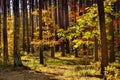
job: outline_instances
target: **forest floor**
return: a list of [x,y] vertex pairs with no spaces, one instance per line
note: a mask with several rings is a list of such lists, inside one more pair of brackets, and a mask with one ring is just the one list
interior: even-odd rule
[[22,57],[22,61],[24,65],[29,67],[30,68],[29,70],[23,69],[13,70],[12,67],[8,67],[2,68],[0,70],[0,80],[104,80],[102,76],[100,74],[100,70],[99,66],[100,64],[99,62],[93,63],[92,62],[91,56],[86,56],[88,57],[84,56],[79,58],[73,58],[75,57],[70,55],[66,57],[60,57],[60,54],[58,53],[57,57],[53,59],[51,59],[48,55],[46,59],[45,57],[45,65],[41,65],[39,64],[39,60],[38,55],[34,54],[35,55],[26,55],[28,56],[24,55]]

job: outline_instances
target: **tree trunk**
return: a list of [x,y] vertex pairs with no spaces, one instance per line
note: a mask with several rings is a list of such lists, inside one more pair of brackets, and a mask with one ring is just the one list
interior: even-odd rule
[[[59,20],[59,24],[60,28],[64,29],[64,14],[63,11],[64,13],[63,9],[63,5],[62,5],[64,1],[63,0],[59,0],[58,3],[58,8]],[[64,40],[62,43],[61,41],[61,52],[63,53],[60,55],[64,57],[65,55],[65,46],[64,42],[65,44]]]
[[[34,37],[34,19],[33,21],[34,18],[32,14],[31,16],[31,20],[30,18],[31,22],[31,27],[32,27],[31,31],[32,29],[31,36],[31,41],[33,41]],[[34,0],[30,0],[31,2],[31,12],[35,11],[34,10]],[[31,52],[34,53],[34,48],[32,44],[31,47]]]
[[19,0],[13,0],[13,7],[14,21],[14,53],[13,51],[14,57],[14,67],[18,67],[23,66],[21,59],[19,47],[20,47],[19,44],[20,39],[19,41],[20,37],[19,38],[20,34],[19,36],[20,30],[20,21],[19,8]]
[[25,36],[26,32],[25,22],[26,24],[25,17],[25,4],[24,0],[22,0],[22,28],[23,26],[22,31],[23,31],[22,34],[23,32],[22,37],[23,41],[22,39],[22,45],[23,51],[26,51],[26,39],[25,37],[26,35]]
[[1,13],[0,16],[0,56],[1,58],[2,50],[2,32],[1,19]]
[[[69,20],[68,7],[68,0],[63,1],[65,2],[64,5],[65,10],[64,8],[65,11],[65,29],[66,31],[69,25]],[[70,40],[66,39],[66,53],[70,53],[70,50],[69,41]]]
[[10,0],[7,0],[7,11],[9,18],[11,16],[11,12],[9,11],[11,11],[10,8]]
[[[38,2],[40,1],[36,0],[35,1],[35,9],[36,9],[40,8],[37,6],[39,6]],[[39,26],[39,19],[40,18],[36,17],[36,21],[35,26]],[[42,4],[43,4],[43,3],[42,2]]]
[[95,61],[98,61],[98,40],[96,36],[94,38],[94,53]]
[[103,0],[97,0],[98,9],[99,19],[100,29],[100,33],[101,47],[101,56],[102,60],[101,61],[101,74],[105,75],[104,74],[105,68],[108,64],[108,51],[107,42],[106,33],[105,20],[105,16],[104,9]]
[[65,57],[65,52],[64,41],[61,43],[61,52],[62,52],[61,56],[64,57]]
[[51,58],[54,58],[55,56],[55,48],[53,47],[51,47]]
[[47,10],[48,8],[48,6],[47,1],[49,0],[45,0],[44,3],[44,9]]
[[[54,11],[54,15],[55,25],[59,24],[58,23],[58,18],[57,13],[58,15],[57,8],[55,8]],[[57,30],[56,28],[55,31],[55,40],[58,41]],[[59,45],[56,45],[55,47],[55,51],[59,51]],[[57,0],[54,0],[54,6],[57,7]]]
[[3,0],[3,5],[4,3],[3,8],[3,52],[4,60],[4,64],[7,64],[8,62],[8,43],[7,30],[7,11],[6,4],[6,0]]
[[[42,40],[42,10],[43,4],[43,0],[39,0],[39,39]],[[40,45],[40,64],[44,64],[44,60],[43,51],[43,45]]]
[[75,56],[77,59],[78,55],[78,49],[75,49]]
[[25,4],[25,18],[26,24],[25,22],[26,26],[26,30],[27,40],[27,52],[29,55],[30,51],[30,44],[29,33],[28,20],[28,13],[27,4],[27,0],[24,0]]
[[[55,56],[55,50],[53,45],[51,48],[51,57],[54,58]],[[49,24],[50,32],[53,33],[54,33],[54,27],[50,25]],[[52,2],[53,4],[53,0],[49,0],[49,7],[52,8],[53,7]],[[51,9],[51,11],[50,18],[53,19],[53,15],[52,17],[53,13],[53,9]],[[53,37],[49,39],[53,40],[55,38]]]
[[[62,17],[61,19],[61,23],[62,23],[60,27],[65,30],[65,15],[64,4],[64,0],[60,0],[63,1],[61,3],[62,7],[61,5],[61,12],[63,13],[60,13]],[[62,57],[65,57],[65,42],[64,40],[61,44],[61,48],[62,54],[61,53]]]
[[[114,46],[114,30],[113,23],[112,22],[114,21],[111,21],[109,27],[109,36],[111,36],[110,43],[110,56],[109,60],[110,62],[114,62],[115,61],[115,57]],[[110,16],[113,20],[113,16],[111,15]]]

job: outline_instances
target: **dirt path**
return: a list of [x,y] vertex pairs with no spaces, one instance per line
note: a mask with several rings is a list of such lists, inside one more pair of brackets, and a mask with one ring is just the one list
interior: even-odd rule
[[[49,66],[47,67],[40,67],[39,70],[35,71],[36,70],[20,70],[14,71],[9,68],[5,69],[7,68],[1,70],[0,73],[0,80],[102,80],[102,79],[94,77],[79,77],[81,76],[76,77],[76,73],[72,71],[74,70],[70,69],[72,67],[70,66]],[[43,71],[46,70],[48,71]]]
[[39,72],[37,72],[30,70],[23,70],[17,71],[13,71],[9,69],[3,69],[5,70],[1,70],[0,73],[0,80],[56,80],[52,78],[55,77],[53,76]]

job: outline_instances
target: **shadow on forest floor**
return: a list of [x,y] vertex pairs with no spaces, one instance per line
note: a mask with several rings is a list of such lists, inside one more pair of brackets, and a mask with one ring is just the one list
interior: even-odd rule
[[[29,66],[28,67],[21,69],[22,68],[15,70],[10,66],[2,68],[1,67],[0,74],[0,80],[104,80],[102,75],[100,75],[100,71],[99,67],[95,66],[100,64],[95,63],[91,65],[92,59],[87,57],[82,56],[84,57],[75,58],[75,57],[70,55],[70,58],[69,56],[65,57],[61,57],[58,55],[54,58],[49,57],[49,54],[46,58],[45,56],[45,65],[43,65],[39,64],[39,56],[37,55],[23,55],[22,57],[22,61],[25,66]],[[115,65],[119,67],[119,65],[117,64],[113,64]]]
[[21,68],[13,69],[13,67],[9,66],[5,67],[1,67],[0,72],[0,80],[57,80],[59,79],[55,79],[54,77],[55,76],[51,74],[47,74],[39,71],[40,72],[29,69]]
[[94,77],[102,79],[105,77],[102,75],[86,75],[89,77]]

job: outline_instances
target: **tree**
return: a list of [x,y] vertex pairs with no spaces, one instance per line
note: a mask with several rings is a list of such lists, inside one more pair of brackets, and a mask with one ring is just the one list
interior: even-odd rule
[[3,11],[2,8],[2,0],[0,2],[0,56],[1,58],[2,48],[2,27],[1,22],[2,24],[1,16]]
[[[42,12],[43,4],[43,0],[39,0],[39,39],[42,40]],[[39,52],[40,56],[40,64],[44,64],[44,60],[43,51],[43,45],[40,45],[40,54]]]
[[[53,4],[52,6],[53,0],[49,0],[49,6],[51,9],[51,11],[50,18],[53,19],[53,15],[52,17],[53,11]],[[51,46],[51,57],[54,58],[55,56],[55,47],[53,46]],[[53,25],[49,25],[50,31],[52,33],[54,33],[54,30]],[[53,37],[49,38],[52,40],[55,38]]]
[[48,0],[44,0],[44,9],[47,10],[48,8],[48,3],[47,5]]
[[[39,7],[38,8],[39,4],[38,0],[35,0],[35,9],[36,9],[40,8]],[[38,26],[39,26],[39,21],[38,17],[36,17],[36,21],[35,25]]]
[[[58,23],[58,17],[57,16],[58,12],[56,7],[54,10],[54,15],[55,25],[59,24]],[[55,40],[58,41],[57,30],[56,28],[55,31]],[[59,45],[56,45],[55,47],[55,51],[59,51]],[[57,7],[57,0],[54,0],[54,6]]]
[[94,38],[94,51],[95,61],[98,61],[98,40],[96,36]]
[[26,38],[27,42],[27,52],[29,55],[30,51],[30,44],[29,33],[29,29],[28,25],[29,27],[28,22],[28,11],[27,4],[27,0],[24,0],[24,2],[25,8],[24,6],[25,10],[25,24],[26,30],[26,34],[27,40]]
[[1,58],[2,48],[2,32],[1,19],[1,13],[0,16],[0,56]]
[[7,3],[7,10],[8,16],[12,16],[9,14],[11,14],[10,9],[10,0],[7,0],[6,5]]
[[99,19],[100,29],[100,34],[101,48],[101,56],[102,60],[101,61],[101,74],[105,75],[104,74],[105,69],[104,69],[108,64],[108,53],[107,42],[106,33],[105,20],[105,14],[104,9],[103,0],[97,0],[98,10]]
[[[110,56],[109,60],[110,62],[114,62],[115,61],[115,57],[114,44],[114,32],[113,21],[111,21],[109,25],[109,34],[111,37],[110,42],[109,40],[110,44]],[[110,19],[113,19],[113,16],[112,15],[108,15],[112,18]]]
[[4,60],[4,64],[7,64],[8,62],[8,43],[7,30],[7,11],[6,4],[6,0],[3,0],[3,50]]
[[[30,21],[32,29],[30,30],[32,30],[31,33],[31,41],[33,41],[34,37],[34,16],[32,14],[30,19],[31,23]],[[31,8],[30,13],[34,11],[34,0],[30,0]],[[34,53],[34,48],[32,44],[31,47],[31,52]]]
[[[64,4],[65,16],[65,29],[66,31],[69,25],[69,19],[68,6],[68,0],[64,0]],[[70,53],[69,41],[70,40],[66,39],[66,53]]]
[[14,49],[13,53],[14,55],[14,67],[19,67],[23,66],[21,59],[20,53],[20,49],[18,48],[20,48],[19,44],[20,36],[19,38],[20,34],[20,21],[19,8],[19,0],[13,0],[13,7],[14,21],[14,47],[13,45]]
[[[63,1],[62,0],[58,0],[58,12],[59,16],[58,14],[59,18],[59,24],[60,28],[64,29],[64,22],[63,24],[64,19],[62,18],[64,18],[63,9],[63,4],[62,6]],[[63,53],[60,55],[64,57],[65,55],[65,44],[64,46],[65,41],[64,41],[62,42],[61,43],[61,52]]]
[[26,37],[26,32],[25,19],[25,4],[24,0],[22,0],[22,4],[21,2],[22,6],[22,32],[23,30],[22,35],[22,50],[25,51],[26,49],[26,40],[25,35]]

